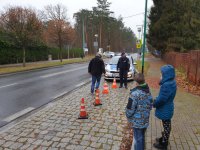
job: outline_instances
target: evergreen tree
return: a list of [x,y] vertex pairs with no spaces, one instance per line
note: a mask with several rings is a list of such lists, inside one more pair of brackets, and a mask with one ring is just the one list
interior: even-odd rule
[[149,27],[148,42],[154,47],[159,50],[163,53],[168,50],[178,51],[183,52],[185,52],[192,49],[196,49],[200,48],[199,42],[200,38],[200,2],[197,0],[153,0],[154,4],[154,5],[151,9],[149,17],[149,21],[150,21]]

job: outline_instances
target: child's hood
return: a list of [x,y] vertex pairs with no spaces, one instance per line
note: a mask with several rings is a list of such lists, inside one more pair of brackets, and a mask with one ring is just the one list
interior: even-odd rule
[[162,77],[161,84],[162,84],[167,81],[169,80],[173,80],[175,77],[175,70],[173,66],[171,65],[166,65],[162,67],[161,68]]

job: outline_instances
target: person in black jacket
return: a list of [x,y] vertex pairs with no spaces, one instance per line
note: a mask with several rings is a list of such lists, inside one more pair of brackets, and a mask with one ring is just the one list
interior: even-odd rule
[[121,55],[121,56],[118,61],[117,66],[117,70],[119,70],[120,80],[120,87],[118,88],[122,88],[123,87],[123,83],[124,85],[127,90],[127,77],[130,66],[130,63],[128,58],[127,58],[125,53],[123,51]]
[[[105,73],[105,68],[104,61],[100,58],[102,57],[100,53],[97,53],[96,57],[91,60],[88,67],[88,71],[92,76],[92,80],[91,91],[92,95],[94,92],[94,88],[97,89],[99,88],[101,77],[102,73]],[[95,85],[96,82],[96,87]]]

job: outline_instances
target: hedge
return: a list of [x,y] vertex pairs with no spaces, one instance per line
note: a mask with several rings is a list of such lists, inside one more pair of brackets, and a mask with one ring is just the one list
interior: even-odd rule
[[[38,46],[34,47],[28,47],[26,50],[26,62],[28,62],[43,61],[48,60],[48,55],[52,55],[52,59],[55,60],[60,58],[59,53],[60,55],[60,50],[57,48],[51,48],[44,46]],[[23,57],[23,53],[22,49],[17,48],[12,46],[13,45],[7,45],[5,42],[4,44],[0,43],[0,64],[9,64],[18,63],[22,63]],[[69,52],[69,58],[74,58],[81,57],[83,54],[83,50],[79,48],[75,48],[77,49],[70,49]],[[62,59],[67,59],[68,57],[68,50],[64,49],[62,51],[63,55]]]

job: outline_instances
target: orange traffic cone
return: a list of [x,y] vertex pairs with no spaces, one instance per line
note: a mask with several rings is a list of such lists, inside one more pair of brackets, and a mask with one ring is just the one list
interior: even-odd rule
[[109,91],[107,83],[105,81],[103,88],[102,94],[109,94]]
[[112,87],[113,89],[117,88],[116,79],[114,77]]
[[99,97],[99,90],[97,89],[95,93],[96,97],[95,95],[95,102],[93,104],[96,106],[102,105]]
[[78,118],[79,119],[88,119],[88,115],[85,109],[84,98],[82,98],[81,101],[80,114]]

